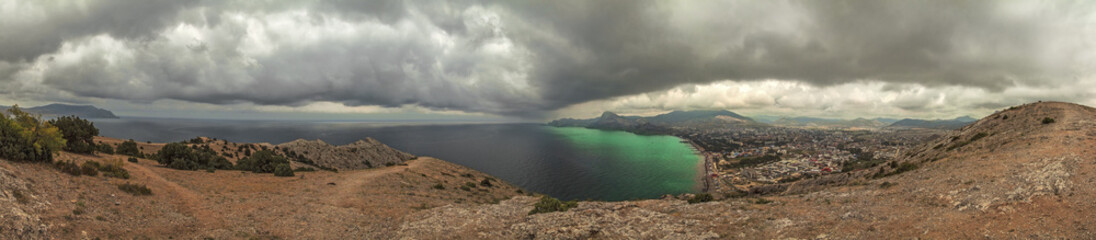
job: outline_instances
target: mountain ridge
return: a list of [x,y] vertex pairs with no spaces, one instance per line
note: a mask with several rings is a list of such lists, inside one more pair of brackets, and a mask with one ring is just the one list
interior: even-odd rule
[[[96,107],[92,105],[72,105],[66,104],[54,103],[41,106],[27,108],[23,108],[23,110],[31,113],[41,114],[45,117],[54,117],[74,115],[75,116],[85,118],[120,118],[111,111]],[[0,110],[5,111],[11,107],[0,107]]]

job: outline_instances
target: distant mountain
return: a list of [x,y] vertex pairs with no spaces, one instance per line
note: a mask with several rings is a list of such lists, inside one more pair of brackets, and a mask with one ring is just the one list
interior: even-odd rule
[[567,118],[551,121],[547,125],[563,127],[584,127],[598,129],[627,131],[642,134],[662,134],[669,133],[672,127],[694,127],[717,126],[748,124],[757,124],[757,122],[747,117],[728,111],[722,110],[720,111],[675,111],[650,117],[623,116],[610,112],[604,112],[601,116],[591,119],[579,119]]
[[887,126],[888,124],[877,120],[860,118],[850,120],[840,119],[813,118],[811,117],[796,117],[794,118],[779,118],[771,123],[775,125],[806,127],[849,127],[872,128]]
[[949,120],[932,120],[910,119],[904,119],[893,123],[888,126],[890,128],[918,128],[941,129],[947,129],[947,130],[960,128],[977,120],[968,116],[964,116]]
[[[84,118],[119,118],[110,111],[89,105],[78,105],[56,104],[50,104],[49,105],[27,108],[23,109],[28,112],[40,114],[46,117],[53,117],[73,115]],[[0,107],[0,109],[5,111],[11,107]]]
[[888,118],[876,118],[872,120],[881,122],[888,125],[896,122],[901,120],[902,119]]

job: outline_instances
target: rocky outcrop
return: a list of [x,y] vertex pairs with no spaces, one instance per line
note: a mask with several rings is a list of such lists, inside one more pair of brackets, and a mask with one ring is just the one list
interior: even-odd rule
[[313,164],[320,167],[344,170],[373,168],[402,163],[403,161],[414,159],[415,156],[392,148],[372,138],[368,138],[345,145],[335,146],[319,140],[308,140],[300,139],[278,145],[280,147],[303,156],[312,161]]
[[409,239],[427,239],[439,236],[447,236],[452,239],[656,239],[719,239],[719,235],[705,229],[701,220],[676,217],[673,213],[689,206],[683,201],[677,200],[673,201],[653,200],[637,202],[582,202],[575,208],[568,211],[527,215],[538,198],[524,196],[511,199],[494,205],[478,206],[446,206],[415,214],[407,218],[417,220],[403,223],[399,232],[400,238]]
[[38,197],[34,195],[30,188],[28,183],[14,176],[12,172],[0,165],[0,237],[4,239],[49,239],[48,234],[49,227],[43,223],[36,212],[44,207],[46,203],[39,201]]

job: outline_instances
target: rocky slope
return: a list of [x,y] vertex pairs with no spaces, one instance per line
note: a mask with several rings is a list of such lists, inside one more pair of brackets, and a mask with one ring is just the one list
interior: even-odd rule
[[912,238],[955,239],[985,238],[990,239],[1041,238],[1096,239],[1096,204],[1092,200],[1096,193],[1096,109],[1071,103],[1044,102],[1019,106],[998,112],[904,154],[903,158],[875,169],[780,185],[763,195],[754,194],[746,197],[718,196],[719,201],[689,205],[679,199],[613,202],[583,202],[574,210],[525,216],[534,198],[516,198],[497,205],[445,207],[417,213],[400,227],[400,236],[416,238],[444,235],[457,239],[496,238],[557,239],[603,238],[608,239],[709,239],[735,238],[758,239],[908,239]]
[[290,150],[312,161],[315,165],[326,168],[331,168],[343,170],[356,169],[363,169],[398,164],[411,159],[415,159],[415,156],[392,148],[372,138],[368,138],[345,145],[337,146],[326,143],[321,140],[306,140],[300,139],[278,145],[278,147]]
[[[674,198],[615,202],[582,202],[569,211],[527,215],[538,198],[523,196],[518,189],[481,173],[425,156],[398,166],[364,170],[303,172],[291,179],[237,171],[181,171],[164,168],[147,159],[124,166],[134,177],[127,179],[65,175],[46,165],[0,161],[0,235],[20,239],[133,238],[220,239],[279,238],[330,239],[822,239],[1096,239],[1096,201],[1096,126],[1096,109],[1069,103],[1034,103],[1003,110],[907,152],[897,161],[864,171],[832,175],[773,187],[770,191],[743,196],[716,195],[716,201],[692,204]],[[114,184],[125,182],[146,184],[153,190],[153,196],[132,196],[119,191]],[[78,161],[99,160],[121,156],[91,156],[62,153],[57,159]],[[140,144],[147,152],[156,145]]]
[[[63,173],[48,164],[12,162],[0,159],[0,239],[392,239],[405,216],[436,207],[493,204],[524,193],[517,188],[480,172],[426,156],[394,166],[360,170],[299,172],[293,177],[280,177],[243,171],[219,170],[214,172],[176,170],[163,167],[153,160],[143,159],[123,163],[131,178],[123,179],[102,176],[74,176]],[[103,161],[129,158],[119,155],[84,155],[61,152],[56,158],[60,161],[72,161],[78,164],[88,161]],[[135,196],[120,190],[117,184],[132,183],[147,186],[153,194],[148,196]],[[155,143],[138,143],[147,154],[162,145]],[[100,138],[104,143],[113,144],[122,140]]]

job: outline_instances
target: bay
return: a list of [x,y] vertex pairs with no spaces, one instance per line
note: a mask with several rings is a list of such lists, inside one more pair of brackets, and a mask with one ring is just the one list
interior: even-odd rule
[[164,142],[182,141],[198,136],[204,136],[238,142],[258,142],[281,143],[299,139],[319,139],[332,144],[344,144],[368,137],[374,138],[395,148],[417,155],[434,157],[465,166],[494,176],[528,190],[567,200],[603,200],[608,201],[655,198],[665,194],[678,194],[696,191],[697,162],[701,160],[687,144],[672,136],[644,136],[618,131],[608,131],[580,128],[561,128],[544,126],[539,124],[447,124],[368,122],[253,121],[243,120],[203,120],[140,118],[93,119],[103,136],[141,141]]

